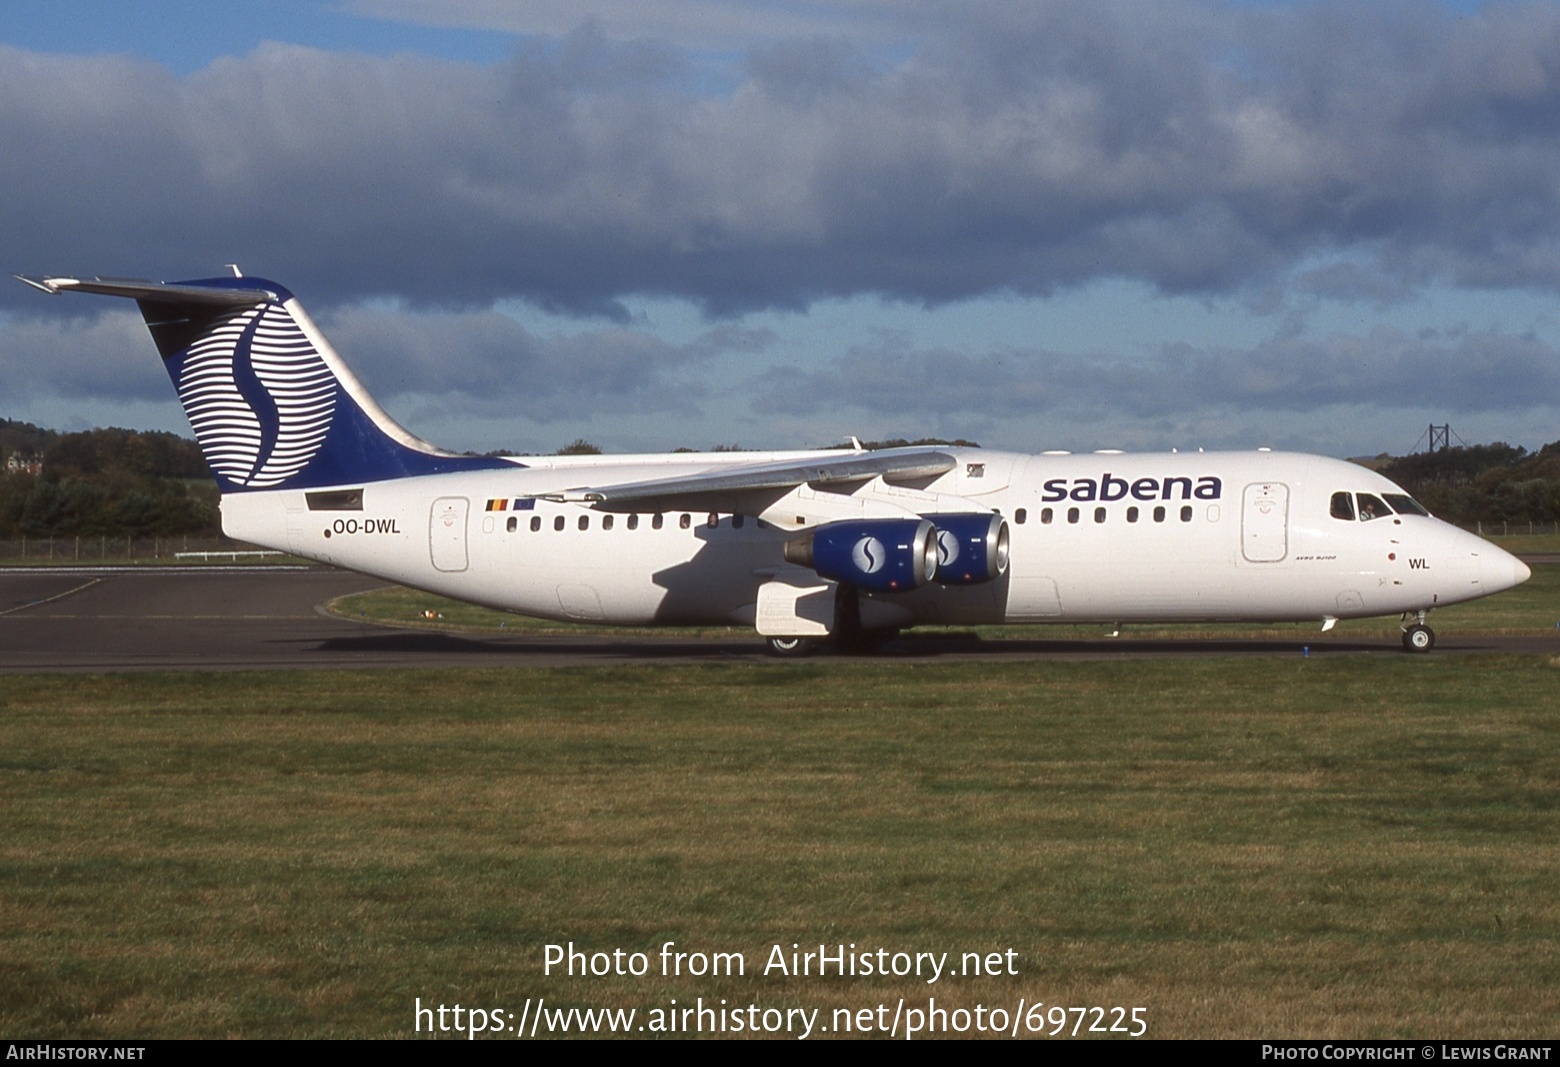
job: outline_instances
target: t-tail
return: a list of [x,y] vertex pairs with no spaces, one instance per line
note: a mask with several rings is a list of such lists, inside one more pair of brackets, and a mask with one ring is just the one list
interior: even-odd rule
[[18,278],[49,293],[84,292],[136,299],[215,479],[223,493],[336,486],[461,470],[509,468],[513,464],[498,458],[465,456],[444,451],[412,435],[381,410],[289,291],[266,279],[236,276],[167,283],[119,279]]

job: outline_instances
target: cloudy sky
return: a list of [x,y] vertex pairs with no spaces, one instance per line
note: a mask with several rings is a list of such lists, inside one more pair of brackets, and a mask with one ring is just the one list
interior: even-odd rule
[[[227,262],[292,288],[387,409],[415,432],[450,448],[549,451],[582,436],[612,451],[824,445],[846,437],[958,436],[1013,450],[1281,446],[1344,456],[1409,451],[1435,421],[1469,442],[1503,440],[1533,448],[1560,437],[1560,11],[1556,3],[990,0],[263,0],[252,4],[77,2],[8,5],[0,30],[0,265],[13,272],[182,279],[219,274]],[[109,424],[189,431],[132,305],[77,295],[52,299],[11,281],[0,286],[0,414],[67,430]]]

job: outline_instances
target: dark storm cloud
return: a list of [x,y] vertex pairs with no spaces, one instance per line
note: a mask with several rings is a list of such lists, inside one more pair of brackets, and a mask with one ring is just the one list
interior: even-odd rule
[[770,414],[854,409],[928,419],[962,413],[1007,418],[1050,413],[1083,420],[1124,416],[1139,419],[1204,412],[1309,412],[1336,406],[1357,406],[1381,411],[1430,409],[1456,413],[1527,410],[1550,405],[1560,392],[1560,352],[1536,339],[1491,333],[1414,336],[1380,327],[1365,336],[1336,335],[1325,340],[1279,340],[1244,350],[1168,345],[1151,360],[1017,350],[974,356],[950,351],[852,350],[834,366],[812,372],[770,370],[757,381],[755,409]]
[[521,296],[551,307],[624,316],[617,299],[631,292],[685,296],[718,313],[870,292],[931,304],[989,292],[1041,293],[1102,276],[1138,277],[1170,292],[1235,291],[1281,279],[1304,259],[1349,251],[1366,300],[1432,279],[1479,286],[1560,286],[1560,7],[1493,4],[1466,18],[1427,4],[1308,4],[1280,7],[1016,0],[915,7],[918,43],[908,58],[888,64],[839,41],[773,41],[753,50],[735,87],[710,95],[692,90],[687,56],[668,45],[611,41],[588,25],[567,37],[531,41],[495,67],[270,45],[181,79],[130,58],[42,56],[0,48],[0,231],[13,269],[191,276],[234,259],[318,304],[391,294],[415,305],[481,305],[499,296]]
[[608,412],[698,416],[706,391],[697,376],[700,365],[722,353],[760,350],[771,340],[765,331],[716,326],[688,344],[673,345],[640,330],[612,327],[553,337],[538,336],[496,312],[409,314],[350,307],[322,319],[321,326],[375,396],[438,395],[458,399],[462,409],[480,415],[511,415],[542,422]]

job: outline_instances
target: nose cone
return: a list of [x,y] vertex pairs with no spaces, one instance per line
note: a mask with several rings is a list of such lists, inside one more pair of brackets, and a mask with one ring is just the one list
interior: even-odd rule
[[1492,593],[1512,588],[1528,580],[1531,576],[1531,569],[1517,557],[1493,545],[1485,545],[1480,554],[1480,580],[1485,592]]

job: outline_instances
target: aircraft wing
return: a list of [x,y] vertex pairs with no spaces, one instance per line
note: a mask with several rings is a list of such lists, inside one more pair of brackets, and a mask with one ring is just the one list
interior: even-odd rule
[[586,503],[610,510],[631,505],[644,506],[653,503],[669,511],[683,506],[692,509],[747,510],[743,507],[718,507],[718,501],[736,503],[745,494],[751,502],[768,491],[771,498],[800,485],[841,487],[881,477],[890,482],[908,482],[936,477],[955,468],[955,457],[932,448],[905,448],[868,452],[842,452],[837,458],[828,456],[721,468],[710,472],[611,485],[581,487],[554,494],[544,494],[544,499],[562,502]]

